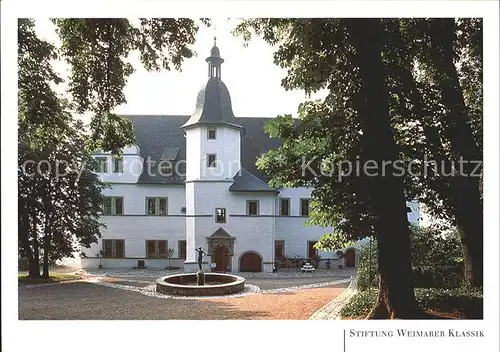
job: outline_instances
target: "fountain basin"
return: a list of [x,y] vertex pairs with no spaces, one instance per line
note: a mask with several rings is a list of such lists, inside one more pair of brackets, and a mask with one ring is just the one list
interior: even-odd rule
[[238,276],[229,274],[209,273],[205,273],[205,286],[197,286],[196,282],[197,278],[196,273],[189,273],[187,274],[178,274],[161,277],[156,282],[156,291],[163,294],[181,296],[216,296],[233,294],[244,290],[245,286],[245,278]]

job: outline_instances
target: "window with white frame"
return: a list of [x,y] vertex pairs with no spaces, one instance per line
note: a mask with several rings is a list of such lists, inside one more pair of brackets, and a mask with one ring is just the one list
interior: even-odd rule
[[178,258],[185,259],[186,259],[186,240],[179,240],[178,243]]
[[207,167],[212,168],[218,167],[217,166],[217,159],[216,154],[207,154]]
[[309,207],[310,199],[300,199],[300,215],[303,216],[309,216],[310,209]]
[[107,173],[108,169],[108,162],[107,157],[96,157],[95,160],[96,160],[98,164],[98,168],[97,172],[102,173]]
[[259,215],[259,201],[257,200],[248,200],[247,203],[247,215],[253,216],[258,215]]
[[166,240],[146,240],[146,257],[149,258],[167,258],[168,241]]
[[216,208],[215,215],[216,219],[216,223],[226,223],[226,209],[224,208]]
[[207,139],[211,140],[215,140],[216,138],[216,129],[214,128],[209,128],[207,132]]
[[103,201],[102,210],[103,215],[122,215],[123,213],[123,197],[103,197]]
[[123,158],[121,157],[113,157],[113,173],[123,173]]
[[147,197],[146,200],[146,214],[149,215],[155,215],[164,216],[168,214],[168,198],[166,197]]
[[103,239],[102,243],[103,245],[103,257],[106,258],[124,258],[125,256],[125,251],[124,240],[112,239]]
[[290,199],[288,198],[280,198],[280,216],[289,216],[290,214]]

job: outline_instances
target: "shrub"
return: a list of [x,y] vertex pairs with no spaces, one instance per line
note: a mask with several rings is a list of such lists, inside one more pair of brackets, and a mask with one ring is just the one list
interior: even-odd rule
[[[450,231],[446,231],[441,228],[435,227],[421,227],[411,226],[411,240],[412,262],[415,287],[426,288],[434,287],[437,288],[456,288],[464,285],[464,275],[463,252],[457,232]],[[369,242],[365,243],[358,247],[357,254],[358,258],[357,263],[357,286],[359,290],[366,290],[370,287],[378,287],[377,241],[372,239],[371,250]]]
[[[463,315],[469,319],[482,319],[483,315],[483,295],[482,288],[478,288],[464,286],[451,289],[429,288],[419,288],[415,289],[416,298],[421,308],[425,310],[434,310],[446,312],[455,312]],[[367,316],[376,303],[378,294],[378,290],[369,290],[365,291],[358,291],[351,299],[347,305],[342,308],[340,314],[345,317],[352,317]]]
[[371,240],[371,246],[369,242],[362,245],[358,247],[356,254],[358,258],[357,263],[357,289],[363,291],[368,289],[371,287],[378,287],[378,271],[377,248],[377,240]]
[[427,266],[413,267],[414,279],[415,287],[426,288],[434,287],[435,288],[450,288],[459,287],[463,284],[464,272],[463,263],[458,263],[453,266]]
[[459,287],[464,283],[463,252],[458,233],[445,228],[436,226],[424,227],[411,226],[411,238],[412,262],[416,287],[431,287],[448,288]]
[[482,288],[478,288],[466,286],[451,289],[433,288],[419,288],[415,289],[416,298],[422,308],[450,312],[458,312],[463,314],[469,319],[482,319],[483,315],[483,295]]
[[348,304],[344,306],[341,310],[340,315],[345,317],[350,316],[354,317],[361,316],[367,316],[376,303],[378,292],[377,290],[369,290],[365,291],[357,291],[355,295],[351,299]]

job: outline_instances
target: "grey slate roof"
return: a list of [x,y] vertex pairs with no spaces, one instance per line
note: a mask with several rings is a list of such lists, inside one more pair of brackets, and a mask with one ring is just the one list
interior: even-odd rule
[[230,191],[237,192],[253,191],[254,192],[277,192],[277,190],[272,188],[265,182],[249,172],[243,168],[233,177],[234,182],[229,188]]
[[[143,172],[139,178],[138,183],[147,184],[184,184],[185,179],[182,175],[185,174],[185,162],[178,163],[178,170],[181,175],[176,173],[175,167],[171,176],[161,176],[157,171],[157,164],[165,153],[169,155],[172,150],[179,149],[176,157],[173,163],[186,159],[186,140],[182,127],[188,120],[190,116],[158,115],[125,115],[133,124],[136,138],[141,154],[145,159],[145,168],[148,158],[155,162],[151,168],[153,173]],[[243,134],[241,140],[241,166],[246,171],[242,173],[242,178],[235,182],[234,188],[246,188],[242,185],[254,185],[257,191],[262,191],[265,187],[254,179],[260,180],[267,186],[268,177],[256,168],[255,163],[258,157],[270,149],[276,149],[280,144],[280,140],[272,139],[265,133],[263,128],[265,123],[270,118],[256,118],[246,117],[238,119],[243,129]],[[255,177],[249,177],[247,173]]]
[[231,100],[229,92],[226,86],[221,79],[215,77],[211,77],[198,93],[195,112],[183,126],[184,128],[202,124],[223,124],[238,128],[242,128],[241,124],[235,117],[232,110]]
[[180,148],[178,147],[166,147],[161,157],[161,160],[166,160],[171,161],[175,160],[178,154]]

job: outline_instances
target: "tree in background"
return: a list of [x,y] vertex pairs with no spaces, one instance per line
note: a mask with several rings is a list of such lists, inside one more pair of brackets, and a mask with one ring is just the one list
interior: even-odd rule
[[[184,59],[191,57],[193,53],[188,46],[193,43],[198,27],[192,19],[140,19],[134,24],[128,19],[53,19],[62,45],[59,49],[37,37],[33,20],[21,18],[18,22],[18,59],[19,91],[18,97],[19,147],[18,167],[19,183],[19,252],[29,260],[29,277],[40,277],[40,258],[44,262],[43,275],[48,276],[48,262],[71,255],[75,248],[75,242],[86,247],[98,239],[102,225],[97,221],[101,203],[101,191],[104,185],[95,177],[92,153],[97,148],[117,153],[124,147],[134,142],[132,124],[112,112],[114,108],[126,102],[123,92],[127,79],[135,70],[127,60],[131,51],[139,51],[142,65],[148,70],[179,69]],[[70,64],[68,99],[61,99],[52,89],[63,81],[55,72],[52,66],[53,61],[62,58]],[[92,117],[88,135],[85,126],[73,119],[73,113],[91,112]],[[206,19],[201,23],[210,24]]]
[[[282,82],[285,89],[303,89],[308,93],[325,89],[329,93],[323,101],[307,101],[299,107],[299,122],[294,122],[290,116],[280,116],[268,123],[266,129],[270,136],[283,140],[280,148],[268,152],[258,162],[258,166],[273,177],[271,183],[277,186],[313,186],[311,224],[335,227],[335,232],[323,236],[318,245],[324,249],[339,249],[345,242],[368,236],[377,237],[379,281],[379,300],[370,317],[390,317],[409,318],[422,316],[414,297],[406,200],[419,198],[434,207],[436,215],[454,204],[444,194],[456,180],[439,173],[428,180],[423,173],[416,177],[404,172],[410,165],[423,170],[422,157],[425,152],[449,166],[460,153],[457,149],[452,154],[446,149],[450,143],[450,129],[442,126],[454,125],[454,114],[448,114],[441,96],[447,82],[431,84],[420,76],[424,62],[416,53],[426,41],[420,37],[430,38],[435,36],[427,27],[431,20],[412,21],[393,19],[379,20],[357,19],[254,19],[245,21],[234,30],[248,40],[252,30],[270,44],[277,47],[274,57],[276,64],[288,71]],[[369,172],[355,167],[368,164],[377,165],[369,170],[378,172],[376,177],[367,176]],[[464,40],[473,48],[475,26],[469,25],[472,29]],[[482,84],[477,81],[468,88],[469,96],[481,95],[474,90]],[[457,221],[463,214],[449,211],[450,217]],[[476,108],[475,121],[482,119]],[[383,177],[380,168],[388,164]],[[449,38],[447,42],[442,40],[440,45],[450,45]],[[475,139],[481,135],[476,127]],[[469,152],[463,156],[476,157]],[[434,59],[432,64],[440,70]]]
[[385,58],[390,86],[392,119],[399,145],[405,158],[418,170],[418,174],[406,179],[407,191],[422,202],[434,217],[443,219],[458,227],[465,252],[465,276],[468,284],[482,286],[483,257],[482,192],[481,180],[482,166],[482,21],[478,19],[386,20],[388,43]]
[[[70,65],[69,90],[78,113],[89,112],[92,116],[90,127],[92,147],[115,153],[134,142],[133,130],[130,121],[112,112],[114,108],[126,102],[123,90],[126,86],[128,77],[136,70],[128,60],[131,52],[139,51],[141,64],[149,71],[180,69],[184,60],[193,56],[194,52],[188,47],[195,43],[195,36],[199,27],[194,20],[185,18],[143,18],[136,20],[121,18],[87,18],[85,19],[54,19],[53,22],[62,44],[60,49],[62,58]],[[201,23],[209,24],[208,20],[202,18]]]

